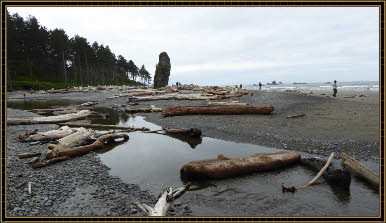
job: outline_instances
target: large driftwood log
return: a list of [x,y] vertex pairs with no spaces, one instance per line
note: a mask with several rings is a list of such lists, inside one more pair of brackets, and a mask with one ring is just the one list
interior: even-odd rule
[[50,140],[54,140],[62,138],[73,133],[73,132],[68,126],[64,126],[57,130],[48,131],[44,132],[37,132],[36,130],[27,132],[28,133],[20,134],[17,138],[17,140],[20,141],[26,142],[37,141]]
[[64,123],[58,123],[58,125],[64,125],[72,127],[80,127],[89,128],[108,129],[116,129],[132,131],[149,131],[149,129],[144,127],[140,128],[126,126],[114,125],[93,124],[76,122],[75,122],[68,122]]
[[263,115],[270,114],[275,108],[271,105],[239,105],[237,106],[171,106],[167,107],[162,111],[162,115],[167,116],[192,115],[233,115],[256,114]]
[[76,132],[74,133],[62,138],[58,140],[58,144],[51,144],[47,147],[50,149],[59,148],[69,148],[73,147],[87,144],[93,140],[93,131],[85,129],[86,128],[81,128]]
[[139,202],[135,202],[136,205],[149,216],[166,216],[170,208],[174,201],[184,194],[189,188],[190,188],[191,184],[190,182],[185,185],[173,191],[172,187],[167,188],[162,194],[155,206],[156,207],[152,208],[149,206],[145,204],[140,204]]
[[162,110],[162,108],[155,107],[154,105],[149,106],[151,107],[145,108],[139,108],[132,106],[127,106],[125,107],[125,111],[130,113],[147,112],[161,112]]
[[113,140],[119,138],[124,138],[126,141],[129,137],[129,136],[125,134],[108,134],[100,136],[94,143],[88,145],[69,148],[62,148],[58,147],[54,149],[47,152],[46,157],[47,159],[51,159],[66,156],[70,157],[79,155],[84,154],[96,149],[103,147],[105,143]]
[[93,114],[90,110],[82,110],[77,113],[73,114],[69,114],[56,116],[41,117],[25,118],[8,118],[7,120],[7,124],[10,125],[14,125],[43,124],[48,124],[57,123],[75,120],[85,118]]
[[379,183],[380,179],[379,175],[370,170],[358,161],[352,157],[345,153],[341,153],[341,165],[348,171],[353,175],[359,178],[363,179],[371,184],[376,187],[379,187]]
[[202,160],[196,161],[192,161],[188,163],[181,167],[180,171],[181,177],[186,178],[224,178],[254,172],[270,170],[275,169],[292,164],[297,162],[301,160],[301,155],[288,151],[280,151],[282,152],[270,153],[260,153],[244,157],[236,158],[228,158],[220,155],[215,159]]

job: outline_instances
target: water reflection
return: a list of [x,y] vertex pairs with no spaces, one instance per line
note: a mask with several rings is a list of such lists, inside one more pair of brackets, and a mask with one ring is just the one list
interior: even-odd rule
[[194,149],[200,144],[202,143],[202,138],[200,137],[189,137],[181,135],[171,134],[166,133],[167,136],[180,140],[180,141],[188,143],[191,148]]

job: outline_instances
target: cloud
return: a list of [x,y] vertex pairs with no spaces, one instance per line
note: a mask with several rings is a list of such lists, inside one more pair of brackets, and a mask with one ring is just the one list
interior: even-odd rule
[[379,9],[375,7],[217,7],[191,7],[178,8],[160,7],[86,7],[50,7],[13,7],[7,9],[12,13],[17,12],[23,16],[30,14],[36,16],[40,23],[50,29],[63,28],[71,36],[78,34],[88,39],[91,43],[95,41],[108,45],[116,55],[122,55],[127,59],[132,59],[138,66],[145,65],[150,73],[154,74],[154,68],[160,53],[166,51],[171,59],[172,69],[171,79],[187,78],[192,83],[216,84],[222,82],[230,82],[235,79],[239,82],[251,82],[255,73],[264,73],[264,79],[288,80],[295,79],[330,81],[340,76],[347,81],[360,79],[377,80],[379,76]]

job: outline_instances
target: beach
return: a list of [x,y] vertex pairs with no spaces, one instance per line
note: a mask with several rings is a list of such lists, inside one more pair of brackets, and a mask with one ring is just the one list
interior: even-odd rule
[[[358,96],[353,98],[344,97],[358,95],[357,91],[338,92],[337,98],[333,98],[330,91],[321,91],[310,94],[262,91],[253,91],[253,96],[247,95],[235,99],[249,104],[272,105],[276,108],[271,115],[207,115],[163,117],[160,113],[139,113],[145,120],[166,128],[199,128],[204,136],[233,142],[255,144],[280,149],[298,151],[314,156],[328,157],[331,152],[336,152],[335,159],[339,160],[341,151],[347,153],[361,161],[371,160],[379,163],[379,92],[360,92]],[[145,216],[142,212],[135,207],[134,201],[153,205],[157,200],[155,196],[134,184],[127,184],[120,179],[109,174],[109,168],[103,164],[94,152],[60,163],[40,169],[31,169],[26,161],[17,159],[16,154],[24,152],[48,152],[47,144],[31,145],[15,141],[16,137],[27,130],[38,129],[44,131],[58,128],[58,125],[50,125],[7,126],[7,144],[11,149],[7,151],[7,215],[12,216],[22,216],[26,215],[39,216],[43,215],[54,216]],[[110,108],[114,105],[128,104],[127,98],[106,99],[118,93],[117,91],[107,91],[99,93],[33,94],[26,93],[26,100],[42,98],[50,100],[98,101],[97,108]],[[171,215],[182,216],[194,215],[201,212],[196,208],[193,212],[189,209],[190,205],[199,206],[199,200],[209,206],[215,207],[214,201],[199,195],[186,193],[187,200],[182,199],[174,205]],[[162,100],[158,101],[141,102],[137,105],[155,105],[162,108],[173,105],[206,105],[207,101]],[[38,116],[38,114],[7,108],[7,117],[15,117]],[[34,195],[27,194],[25,189],[14,189],[22,181],[33,182],[32,186]],[[23,92],[8,93],[8,99],[23,98]],[[250,212],[237,209],[234,213],[241,215],[256,215]],[[307,114],[298,118],[286,118],[298,114]],[[169,185],[175,187],[181,185]]]

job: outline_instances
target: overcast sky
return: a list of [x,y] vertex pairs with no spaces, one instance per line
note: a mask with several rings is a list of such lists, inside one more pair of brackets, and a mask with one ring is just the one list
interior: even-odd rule
[[17,13],[25,18],[29,15],[35,16],[41,24],[49,29],[63,28],[71,38],[76,34],[86,38],[92,44],[95,40],[100,44],[108,45],[116,56],[123,55],[127,60],[132,59],[139,68],[143,64],[153,76],[159,53],[166,51],[171,59],[171,73],[169,85],[179,81],[184,84],[212,85],[231,84],[252,84],[262,82],[281,81],[285,83],[300,82],[321,82],[337,80],[342,81],[379,80],[379,7],[215,7],[186,7],[182,8],[162,7],[7,7],[10,13]]

